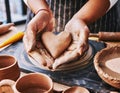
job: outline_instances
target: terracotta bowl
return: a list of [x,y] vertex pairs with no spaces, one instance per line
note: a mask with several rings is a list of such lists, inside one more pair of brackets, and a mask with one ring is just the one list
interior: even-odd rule
[[103,80],[110,85],[116,88],[120,89],[120,46],[113,46],[115,47],[110,47],[103,49],[96,54],[94,60],[94,65],[96,70],[98,74],[101,78]]
[[61,93],[90,93],[86,88],[78,86],[74,86],[70,88],[69,88],[66,90]]
[[18,79],[15,84],[15,88],[14,88],[15,90],[16,88],[15,93],[53,93],[53,84],[52,79],[48,76],[44,74],[40,73],[31,73],[26,75],[25,75]]
[[12,56],[8,55],[0,55],[0,81],[4,79],[8,79],[16,81],[19,77],[20,75],[20,70],[18,66],[16,58]]

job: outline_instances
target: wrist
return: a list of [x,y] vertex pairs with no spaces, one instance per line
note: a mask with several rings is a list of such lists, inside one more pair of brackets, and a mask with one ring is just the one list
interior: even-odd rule
[[49,14],[50,16],[50,11],[47,9],[40,9],[36,11],[35,14],[35,15],[39,13],[39,12],[43,12]]
[[[44,18],[45,19],[49,20],[51,17],[51,12],[49,10],[45,9],[41,9],[37,11],[35,15],[39,17],[40,16]],[[38,19],[39,19],[39,18],[38,17]]]
[[73,19],[74,19],[78,20],[86,25],[90,24],[89,23],[86,18],[83,17],[78,15],[79,14],[75,14],[73,17]]
[[27,4],[32,11],[32,12],[36,14],[39,10],[49,10],[49,6],[46,1],[47,0],[34,0],[36,1],[32,0],[27,0]]

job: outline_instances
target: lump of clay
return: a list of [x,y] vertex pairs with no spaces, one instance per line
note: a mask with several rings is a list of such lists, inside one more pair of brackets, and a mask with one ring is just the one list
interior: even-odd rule
[[66,47],[67,49],[70,44],[72,39],[72,38],[70,33],[64,31],[62,32],[57,35],[56,35],[52,32],[44,32],[42,35],[42,41],[44,45],[51,55],[55,58],[59,57],[66,49]]

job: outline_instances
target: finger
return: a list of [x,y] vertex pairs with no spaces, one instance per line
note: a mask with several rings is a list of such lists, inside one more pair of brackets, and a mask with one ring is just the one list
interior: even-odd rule
[[36,44],[36,40],[31,38],[25,34],[23,38],[23,42],[26,50],[26,52],[31,52],[29,51],[34,50]]
[[[32,51],[28,52],[28,53],[34,60],[40,64],[40,66],[44,67],[45,68],[51,69],[52,67],[52,65],[54,61],[53,57],[50,56],[50,55],[44,47],[38,47],[40,48],[36,48]],[[41,44],[40,42],[39,44]],[[38,44],[38,43],[37,42],[37,44]]]
[[53,67],[54,70],[61,65],[65,63],[67,63],[71,61],[75,60],[80,56],[78,52],[76,51],[78,50],[73,50],[75,51],[65,51],[67,52],[63,54],[65,55],[60,56],[59,58],[55,59],[55,63],[54,61],[52,68]]
[[39,41],[37,41],[36,46],[36,47],[39,51],[39,52],[43,58],[44,60],[45,58],[47,68],[51,69],[52,67],[52,65],[54,61],[54,59],[48,52],[45,48],[43,44]]
[[29,54],[34,60],[40,64],[39,66],[46,66],[47,64],[45,60],[39,52],[39,50],[35,50],[30,52],[29,53]]
[[77,48],[77,44],[76,43],[72,43],[68,48],[67,50],[70,51],[72,51],[76,49]]
[[81,44],[83,45],[78,45],[78,48],[77,49],[79,54],[82,55],[87,51],[89,47],[88,44]]
[[51,55],[45,50],[47,49],[39,49],[39,53],[41,54],[43,58],[46,62],[46,66],[50,69],[52,69],[52,65],[54,61],[53,57],[49,56]]
[[69,51],[73,51],[73,50],[77,49],[78,41],[78,40],[75,41],[73,40],[67,50]]
[[82,55],[84,50],[84,47],[80,47],[78,51],[79,54]]
[[84,26],[84,27],[80,32],[78,44],[77,48],[80,55],[82,55],[88,48],[89,47],[88,44],[89,30],[87,26]]
[[27,50],[29,51],[34,50],[34,49],[36,45],[36,31],[30,27],[28,25],[28,28],[26,30],[25,35],[23,39],[26,39],[24,40],[25,42],[24,43],[26,47]]

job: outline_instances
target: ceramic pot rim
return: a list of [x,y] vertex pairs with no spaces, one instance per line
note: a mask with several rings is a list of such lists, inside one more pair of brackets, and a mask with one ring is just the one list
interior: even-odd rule
[[[101,61],[100,60],[100,56],[104,54],[103,53],[109,52],[110,51],[114,51],[115,50],[114,54],[115,53],[120,55],[120,46],[111,46],[113,47],[108,47],[101,50],[102,51],[97,52],[94,58],[94,66],[99,76],[105,81],[108,80],[106,81],[111,81],[108,83],[119,84],[120,84],[120,78],[118,78],[111,76],[107,73],[103,71],[103,70],[100,66],[100,62],[103,62]],[[112,55],[112,52],[108,55],[108,56]],[[106,54],[106,56],[107,56],[107,55]],[[114,85],[113,84],[113,86],[114,86]]]
[[[105,52],[111,50],[120,50],[120,47],[119,46],[115,46],[113,47],[108,47],[103,49],[96,54],[94,58],[94,62],[95,70],[96,68],[97,72],[100,72],[98,73],[102,75],[106,78],[112,79],[120,81],[120,79],[119,79],[112,77],[103,71],[101,67],[99,65],[99,56],[103,54]],[[119,54],[120,54],[120,53],[119,52]]]
[[35,72],[33,73],[31,73],[24,75],[18,79],[15,83],[14,87],[16,87],[15,90],[16,91],[18,92],[16,93],[19,93],[16,86],[17,84],[20,80],[21,79],[28,76],[35,75],[41,75],[47,78],[48,79],[49,79],[51,86],[49,89],[49,90],[46,91],[52,91],[53,87],[53,83],[54,84],[52,79],[47,75],[43,73]]
[[0,71],[3,70],[10,68],[16,65],[17,64],[17,60],[16,57],[12,56],[14,55],[9,55],[5,54],[4,55],[0,55],[0,59],[2,57],[10,57],[14,59],[14,63],[11,64],[11,65],[1,68],[0,67]]

